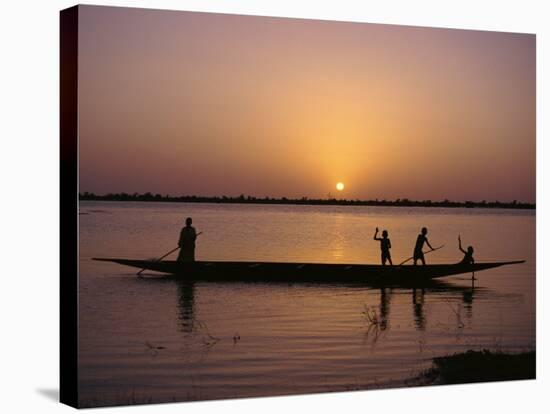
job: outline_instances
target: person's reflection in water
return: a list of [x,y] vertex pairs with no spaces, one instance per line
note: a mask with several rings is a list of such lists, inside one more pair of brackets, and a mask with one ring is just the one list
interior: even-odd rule
[[380,329],[385,330],[388,326],[390,307],[391,292],[388,292],[388,288],[381,288],[380,303]]
[[424,300],[425,292],[424,288],[413,288],[413,311],[416,329],[419,330],[424,331],[426,322],[424,314]]
[[195,322],[194,283],[190,282],[178,282],[178,299],[179,319],[181,326],[183,332],[189,334],[193,333],[195,326]]
[[471,289],[464,289],[462,293],[462,299],[466,313],[466,317],[469,321],[470,320],[472,319],[473,309],[472,304],[473,306],[473,301],[474,291],[473,280],[472,283]]
[[[474,283],[475,277],[472,271],[472,282],[471,289],[465,289],[463,292],[463,302],[466,313],[467,320],[471,320],[472,316],[472,306],[474,290]],[[465,250],[463,249],[460,234],[458,237],[459,249],[464,255],[463,259],[461,260],[460,264],[470,265],[475,263],[475,260],[473,256],[474,250],[472,246],[470,246]]]

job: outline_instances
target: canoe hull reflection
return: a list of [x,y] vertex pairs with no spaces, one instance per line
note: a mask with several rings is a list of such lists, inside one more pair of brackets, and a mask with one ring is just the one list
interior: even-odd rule
[[423,281],[441,277],[481,271],[506,265],[524,263],[521,261],[476,263],[472,265],[458,264],[446,264],[389,266],[353,264],[290,263],[278,262],[239,262],[217,261],[199,261],[191,263],[186,263],[175,261],[159,261],[113,258],[94,258],[94,260],[112,262],[140,269],[144,269],[172,275],[183,279],[209,281],[232,281],[325,282],[349,283],[360,282],[400,282]]

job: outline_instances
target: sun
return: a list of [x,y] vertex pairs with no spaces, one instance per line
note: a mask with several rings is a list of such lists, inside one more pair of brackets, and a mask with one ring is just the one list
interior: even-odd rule
[[343,191],[345,187],[344,184],[345,183],[339,182],[336,185],[336,189],[339,191]]

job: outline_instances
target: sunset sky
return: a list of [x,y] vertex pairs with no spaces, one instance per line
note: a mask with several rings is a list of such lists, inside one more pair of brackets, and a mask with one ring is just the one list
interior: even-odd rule
[[[230,15],[87,6],[80,6],[79,59],[79,158],[80,192],[147,192],[176,195],[238,195],[242,193],[262,197],[326,197],[329,192],[345,199],[423,199],[535,201],[535,35]],[[345,183],[344,191],[336,191],[337,182]]]

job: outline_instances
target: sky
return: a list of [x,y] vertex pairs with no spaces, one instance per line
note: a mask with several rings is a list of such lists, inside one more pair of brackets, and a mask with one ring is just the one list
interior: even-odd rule
[[[147,192],[175,195],[250,195],[259,197],[320,198],[331,196],[350,199],[489,200],[535,202],[535,136],[536,132],[535,35],[342,22],[89,6],[79,6],[79,190],[102,194],[116,192]],[[344,183],[344,191],[335,190],[338,182]]]

